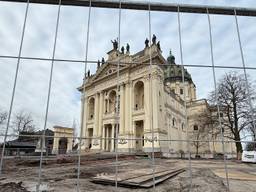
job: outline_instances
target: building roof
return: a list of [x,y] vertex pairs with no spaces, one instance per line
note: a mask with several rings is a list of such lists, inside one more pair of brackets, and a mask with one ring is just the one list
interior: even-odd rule
[[[6,147],[19,148],[31,148],[36,147],[37,144],[39,139],[38,135],[42,135],[43,134],[43,130],[38,130],[40,131],[32,132],[21,132],[18,137],[19,138],[9,141],[6,142]],[[45,135],[48,136],[53,136],[54,134],[53,130],[47,129],[45,131]],[[51,137],[46,137],[46,140],[53,140],[53,138]],[[4,144],[2,143],[0,145],[1,146]]]
[[184,73],[184,81],[189,81],[187,82],[193,83],[192,78],[189,72],[181,65],[176,64],[175,62],[175,58],[170,51],[170,53],[167,59],[167,64],[169,64],[170,65],[166,66],[164,72],[165,82],[170,82],[181,81],[183,80],[182,75],[183,77],[182,70]]
[[6,147],[8,148],[12,147],[10,148],[36,148],[37,142],[38,141],[23,141],[25,142],[21,141],[13,140],[14,141],[9,141],[6,143]]
[[[95,74],[91,75],[88,73],[87,79],[83,84],[82,86],[78,87],[78,91],[83,91],[83,87],[85,89],[90,86],[97,81],[105,78],[116,73],[116,64],[112,64],[112,62],[117,62],[119,58],[118,56],[120,56],[120,58],[121,62],[134,63],[145,63],[150,59],[149,52],[150,50],[152,53],[152,60],[157,57],[161,60],[162,63],[168,64],[170,65],[165,65],[161,67],[163,69],[164,73],[164,81],[167,82],[178,82],[176,81],[182,82],[183,80],[182,75],[183,77],[183,70],[184,72],[184,80],[187,82],[194,84],[191,76],[189,72],[181,65],[176,64],[175,61],[175,57],[172,55],[171,50],[167,59],[164,58],[161,53],[162,53],[161,49],[156,44],[152,44],[151,49],[148,48],[150,47],[146,47],[142,50],[138,52],[133,55],[120,53],[118,50],[114,49],[108,52],[109,57],[107,61],[101,65],[100,64]],[[131,65],[121,64],[120,67],[120,71],[124,70],[128,68],[134,67],[140,65],[134,64],[136,65]],[[110,74],[106,70],[112,67],[111,73]]]

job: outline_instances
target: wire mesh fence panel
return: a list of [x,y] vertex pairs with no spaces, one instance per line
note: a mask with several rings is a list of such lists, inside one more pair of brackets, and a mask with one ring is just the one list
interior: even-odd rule
[[[141,2],[119,0],[115,1],[68,1],[64,0],[50,1],[17,0],[17,1],[0,1],[1,7],[0,19],[5,27],[0,32],[0,40],[3,45],[0,49],[0,150],[1,154],[0,175],[0,190],[8,191],[11,186],[14,190],[43,191],[130,191],[136,187],[136,191],[234,191],[253,191],[255,187],[255,164],[246,164],[242,162],[256,162],[255,131],[255,74],[256,67],[253,63],[254,40],[252,35],[255,29],[249,26],[254,22],[256,10],[251,8],[192,5],[145,1]],[[9,26],[14,21],[14,27]]]

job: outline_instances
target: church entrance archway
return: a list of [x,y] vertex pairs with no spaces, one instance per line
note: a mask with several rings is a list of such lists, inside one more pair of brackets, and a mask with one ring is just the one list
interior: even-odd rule
[[104,127],[105,131],[104,132],[105,136],[104,134],[104,138],[106,138],[104,141],[104,151],[106,151],[110,152],[112,148],[112,142],[113,144],[111,137],[112,139],[112,125],[110,124],[106,124]]
[[59,144],[59,149],[58,147],[59,154],[66,154],[67,150],[67,146],[68,142],[67,138],[63,138],[65,137],[61,138],[60,137]]
[[135,84],[134,89],[134,108],[135,110],[139,110],[144,108],[144,83],[141,81],[139,81]]
[[135,133],[136,139],[135,143],[136,143],[135,145],[136,151],[142,151],[144,146],[144,125],[143,120],[139,120],[141,121],[136,121],[135,124]]
[[88,142],[88,148],[90,149],[92,146],[92,142],[93,132],[93,128],[89,128],[88,131],[88,139],[89,137]]

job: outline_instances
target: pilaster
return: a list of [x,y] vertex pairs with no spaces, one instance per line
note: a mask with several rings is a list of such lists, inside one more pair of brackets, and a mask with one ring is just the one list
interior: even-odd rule
[[101,146],[102,146],[101,149],[104,150],[105,150],[105,142],[106,144],[105,139],[106,141],[105,137],[106,139],[106,134],[105,129],[106,129],[104,125],[101,127],[103,127],[102,130],[103,128],[102,133]]
[[126,113],[125,108],[125,89],[124,84],[121,84],[120,87],[120,109],[119,113],[120,119],[120,135],[124,134],[125,130],[125,115],[126,115],[125,111]]
[[[81,118],[82,120],[81,125],[80,134],[83,138],[87,137],[87,121],[88,113],[87,115],[88,111],[88,99],[84,92],[81,100],[82,104],[81,107]],[[85,144],[87,143],[86,140],[82,140],[82,144],[81,148],[82,150],[86,149],[87,145]]]
[[130,99],[130,95],[129,90],[130,92],[130,85],[128,81],[125,85],[125,116],[126,114],[125,119],[126,117],[125,122],[125,132],[127,133],[129,132],[129,128],[130,114],[130,106],[131,108]]
[[145,76],[144,77],[144,93],[145,91],[144,97],[145,101],[144,105],[145,115],[144,128],[144,132],[148,132],[151,131],[151,111],[152,113],[151,106],[152,106],[151,103],[151,96],[150,81],[150,77],[151,76],[147,75]]
[[99,94],[97,93],[96,92],[95,97],[94,116],[94,125],[93,136],[98,136],[98,135],[99,127],[98,129],[99,121]]
[[[155,73],[153,73],[151,77],[152,79],[151,78],[152,85],[151,89],[152,91],[151,96],[152,94],[152,108],[151,110],[153,114],[153,129],[154,131],[159,129],[159,111],[160,113],[159,108],[159,86],[158,75],[155,71]],[[154,91],[153,89],[154,87]]]
[[111,133],[111,147],[110,151],[114,152],[112,151],[114,151],[115,139],[115,124],[110,125],[112,126]]
[[99,119],[100,115],[99,111],[102,110],[99,103],[100,103],[100,98],[98,97],[100,97],[99,93],[96,93],[95,96],[95,103],[94,118],[95,116],[94,121],[93,135],[92,144],[92,148],[90,149],[95,150],[100,150],[100,142],[99,135],[100,129],[99,124],[100,126]]
[[58,137],[54,137],[54,142],[52,152],[54,154],[58,154],[59,143],[59,139],[61,138]]
[[128,127],[127,132],[128,130],[129,134],[132,134],[132,116],[134,103],[133,102],[133,88],[132,83],[130,80],[127,84],[128,88],[129,100],[129,104],[128,109],[129,113],[128,117],[129,121],[128,123]]
[[103,127],[102,123],[103,115],[103,110],[104,100],[103,102],[104,97],[104,93],[102,92],[100,92],[99,103],[99,115],[98,130],[98,136],[102,136]]
[[67,146],[67,153],[71,153],[72,151],[73,139],[72,138],[68,138],[67,141],[68,141]]

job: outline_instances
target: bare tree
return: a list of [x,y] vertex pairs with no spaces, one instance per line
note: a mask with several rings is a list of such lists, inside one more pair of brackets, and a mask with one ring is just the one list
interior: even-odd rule
[[27,113],[23,111],[21,111],[19,112],[14,115],[14,119],[12,123],[12,126],[15,133],[19,134],[23,132],[34,132],[35,130],[35,126],[33,122],[33,119],[30,113]]
[[215,123],[212,118],[210,111],[204,110],[195,117],[196,122],[199,122],[199,124],[194,125],[193,130],[191,136],[193,141],[192,144],[195,147],[196,151],[196,156],[200,155],[199,154],[199,149],[202,148],[206,148],[208,143],[206,142],[202,142],[202,140],[205,140],[210,139],[209,136],[214,134],[214,132],[212,128],[214,123]]
[[256,141],[256,126],[255,128],[256,124],[256,120],[255,122],[256,118],[256,109],[254,108],[252,113],[250,114],[248,114],[247,119],[249,123],[248,128],[247,126],[247,130],[251,136],[252,136],[254,141]]
[[202,142],[201,140],[205,140],[205,137],[206,139],[208,135],[207,133],[204,129],[204,127],[200,126],[198,126],[198,129],[193,131],[192,137],[193,141],[192,143],[196,150],[196,157],[199,156],[199,148],[206,146],[207,143],[206,142]]
[[0,125],[4,123],[7,119],[7,117],[8,113],[4,111],[0,111]]
[[[235,141],[236,141],[236,150],[237,154],[242,153],[241,136],[240,138],[241,131],[247,129],[251,121],[248,121],[248,114],[250,114],[250,108],[248,100],[251,96],[253,92],[252,87],[252,83],[248,82],[249,86],[249,94],[247,90],[247,84],[243,74],[241,75],[235,72],[229,72],[222,77],[219,81],[217,87],[217,101],[221,109],[221,119],[224,136]],[[216,105],[215,100],[215,93],[211,91],[210,97],[210,101],[212,101],[214,105]]]

